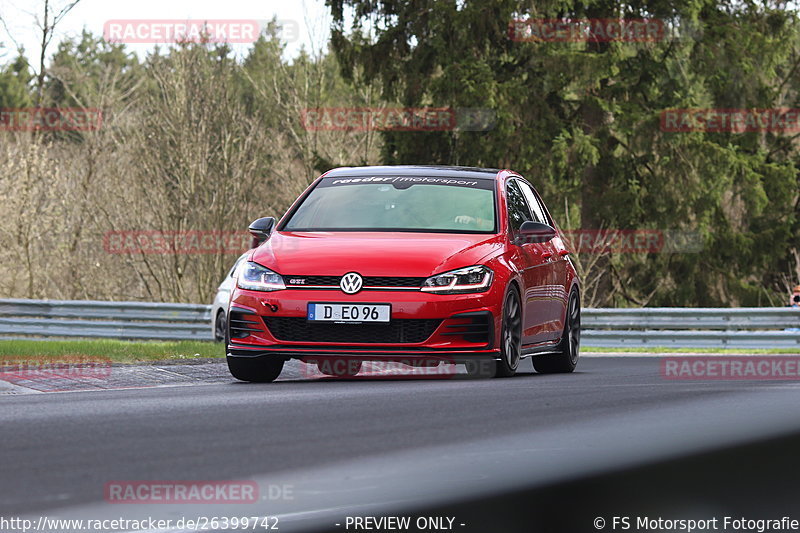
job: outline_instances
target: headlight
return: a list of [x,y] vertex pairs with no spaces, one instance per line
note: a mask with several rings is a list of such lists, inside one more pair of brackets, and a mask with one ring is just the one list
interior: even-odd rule
[[488,289],[491,285],[493,278],[493,271],[488,267],[481,265],[477,265],[444,273],[428,278],[423,284],[421,290],[427,292],[433,292],[443,294],[453,294],[482,292]]
[[243,262],[239,268],[237,279],[237,287],[243,289],[261,291],[274,291],[281,290],[286,288],[282,277],[273,271],[262,266],[254,262]]

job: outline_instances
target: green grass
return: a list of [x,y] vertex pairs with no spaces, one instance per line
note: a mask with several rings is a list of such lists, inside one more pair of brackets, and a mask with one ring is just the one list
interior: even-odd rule
[[654,347],[631,347],[621,348],[599,347],[581,346],[581,352],[586,353],[653,353],[664,354],[677,353],[718,354],[731,355],[744,354],[748,355],[753,354],[800,354],[800,349],[796,348],[753,349],[704,348],[692,348]]
[[96,340],[0,340],[0,363],[34,359],[38,360],[45,359],[49,362],[72,361],[76,358],[127,363],[161,360],[187,360],[205,358],[220,357],[224,356],[224,347],[222,343],[191,341],[124,341],[104,339]]

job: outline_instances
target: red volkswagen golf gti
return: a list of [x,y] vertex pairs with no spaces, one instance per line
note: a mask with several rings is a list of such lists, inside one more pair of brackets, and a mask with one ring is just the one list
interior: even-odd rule
[[466,365],[467,373],[477,377],[514,375],[522,358],[530,357],[538,373],[573,372],[579,356],[580,318],[580,289],[576,272],[554,222],[535,189],[514,171],[457,167],[389,166],[339,168],[322,175],[301,196],[277,224],[272,217],[257,219],[249,228],[258,244],[238,267],[229,307],[227,360],[232,376],[244,381],[265,382],[276,380],[288,358],[317,364],[323,374],[351,377],[360,371],[362,360],[391,361],[420,366],[446,362]]

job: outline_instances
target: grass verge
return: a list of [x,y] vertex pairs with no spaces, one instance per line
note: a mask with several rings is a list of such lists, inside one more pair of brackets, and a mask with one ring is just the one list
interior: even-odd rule
[[76,358],[124,363],[161,360],[185,360],[220,357],[224,356],[224,347],[222,343],[191,341],[125,341],[105,339],[89,340],[0,340],[0,362],[15,362],[28,359],[45,359],[49,362],[72,361]]
[[748,355],[800,354],[800,348],[749,349],[709,348],[692,348],[654,347],[630,347],[622,348],[600,347],[594,347],[581,345],[581,353],[632,353],[685,354],[689,353],[696,354]]

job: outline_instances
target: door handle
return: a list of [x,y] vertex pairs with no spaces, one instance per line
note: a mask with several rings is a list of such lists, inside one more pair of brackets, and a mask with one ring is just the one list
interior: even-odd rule
[[541,257],[544,259],[549,259],[553,256],[552,252],[546,251],[542,253]]
[[560,250],[559,252],[559,256],[563,257],[569,255],[570,253],[570,251],[568,250]]

